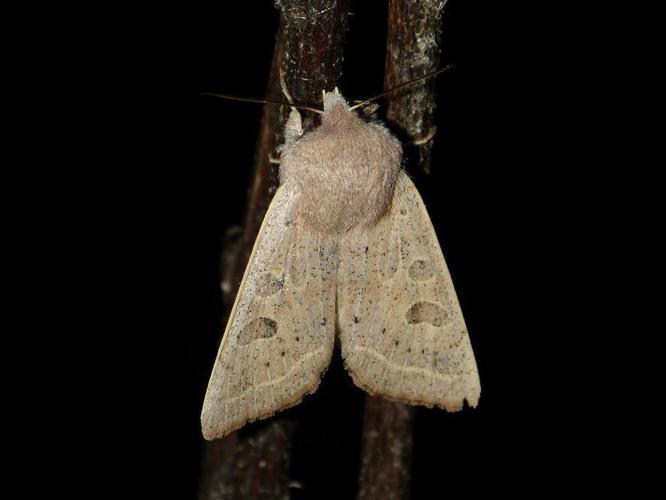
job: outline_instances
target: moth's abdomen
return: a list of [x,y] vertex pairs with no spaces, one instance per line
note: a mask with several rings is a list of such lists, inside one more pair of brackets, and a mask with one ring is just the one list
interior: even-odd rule
[[305,135],[295,143],[284,150],[282,157],[281,174],[282,182],[296,187],[298,193],[297,214],[311,230],[331,234],[341,234],[357,226],[369,226],[375,224],[386,212],[390,206],[402,158],[401,144],[383,126],[373,123],[366,123],[347,110],[342,110],[341,115],[324,121],[320,127]]

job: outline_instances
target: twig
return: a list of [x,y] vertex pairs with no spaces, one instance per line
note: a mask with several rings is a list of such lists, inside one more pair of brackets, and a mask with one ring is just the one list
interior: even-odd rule
[[[438,0],[424,0],[417,2],[405,0],[389,0],[389,21],[387,41],[385,88],[392,88],[402,83],[422,76],[439,68],[441,50],[442,15],[446,1]],[[418,146],[418,159],[415,166],[427,174],[430,170],[430,160],[435,128],[434,117],[436,102],[434,91],[435,87],[434,78],[413,85],[401,91],[390,100],[387,111],[388,120],[401,127]],[[420,140],[431,136],[431,140],[419,145]]]
[[[362,456],[358,498],[365,500],[409,499],[413,442],[412,433],[414,409],[409,406],[375,397],[367,396],[365,406]],[[406,0],[390,0],[389,8],[386,63],[384,88],[389,89],[424,75],[437,69],[439,63],[442,13],[445,2],[440,0],[424,0],[417,2]],[[410,86],[391,98],[387,110],[387,120],[400,128],[411,138],[418,153],[415,167],[427,174],[430,170],[431,149],[434,136],[434,112],[435,108],[434,81],[430,80]]]
[[378,499],[395,500],[408,498],[411,474],[413,408],[404,404],[366,395],[364,419],[361,467],[358,499],[371,500]]

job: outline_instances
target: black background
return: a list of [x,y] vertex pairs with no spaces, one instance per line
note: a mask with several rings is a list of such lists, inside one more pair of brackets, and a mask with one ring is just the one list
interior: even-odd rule
[[[455,69],[438,77],[437,137],[430,178],[417,182],[442,245],[468,325],[483,387],[479,408],[454,414],[420,408],[416,412],[413,498],[435,498],[492,489],[499,493],[532,492],[526,476],[553,491],[579,473],[585,454],[579,445],[566,462],[552,464],[570,434],[570,418],[578,419],[577,431],[588,429],[571,393],[562,390],[572,360],[559,357],[562,338],[557,311],[567,305],[557,292],[563,258],[561,228],[555,221],[554,210],[564,211],[562,183],[570,168],[562,159],[564,142],[558,109],[565,99],[554,45],[564,43],[561,37],[550,38],[555,22],[549,9],[481,1],[450,0],[445,7],[442,64],[455,63]],[[95,154],[110,178],[112,218],[121,214],[123,239],[115,261],[128,256],[135,265],[122,278],[114,299],[129,304],[130,318],[120,326],[122,361],[114,361],[112,372],[129,381],[114,412],[129,437],[116,474],[132,473],[132,491],[144,490],[150,497],[195,499],[203,446],[198,417],[222,326],[219,256],[225,231],[241,222],[262,106],[199,96],[205,91],[255,97],[264,96],[278,16],[271,2],[204,2],[181,12],[178,8],[127,14],[128,32],[119,29],[108,49],[122,53],[113,70],[98,76],[115,91],[103,105],[109,119],[100,133],[111,137],[108,151]],[[363,395],[345,375],[338,353],[317,392],[291,411],[303,423],[296,438],[292,478],[306,485],[297,498],[353,498],[357,484]],[[348,99],[364,99],[382,91],[386,18],[385,1],[352,1],[341,90]],[[124,464],[137,459],[137,467]]]

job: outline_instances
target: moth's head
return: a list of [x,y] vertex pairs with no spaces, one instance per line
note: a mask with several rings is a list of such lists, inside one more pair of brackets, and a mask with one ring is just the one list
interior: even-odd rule
[[337,87],[331,92],[323,91],[323,103],[324,113],[328,113],[332,111],[335,107],[342,106],[344,110],[349,108],[349,107],[346,101],[339,92]]
[[356,113],[351,110],[347,102],[336,87],[333,92],[323,92],[323,106],[324,110],[322,116],[322,125],[326,124],[333,125],[340,125],[340,122],[356,117]]
[[[376,118],[375,114],[379,106],[371,102],[372,99],[365,101],[357,101],[357,103],[351,106],[347,102],[336,87],[333,92],[322,92],[323,96],[323,103],[322,122],[337,122],[341,119],[347,118],[356,119],[361,118],[367,121]],[[355,111],[358,108],[360,108],[360,114]]]

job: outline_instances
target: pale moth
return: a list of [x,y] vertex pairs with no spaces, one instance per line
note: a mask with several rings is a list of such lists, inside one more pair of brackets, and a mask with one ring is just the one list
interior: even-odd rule
[[402,152],[401,144],[381,123],[363,120],[338,92],[324,93],[321,125],[304,134],[299,113],[293,108],[286,126],[280,166],[280,185],[264,218],[225,330],[206,393],[201,418],[203,436],[209,440],[222,437],[250,422],[298,404],[305,395],[313,393],[330,362],[337,332],[345,365],[355,384],[371,394],[415,405],[436,406],[451,411],[461,410],[464,400],[476,407],[480,394],[480,383],[472,347],[447,266],[425,206],[410,178],[401,170]]

